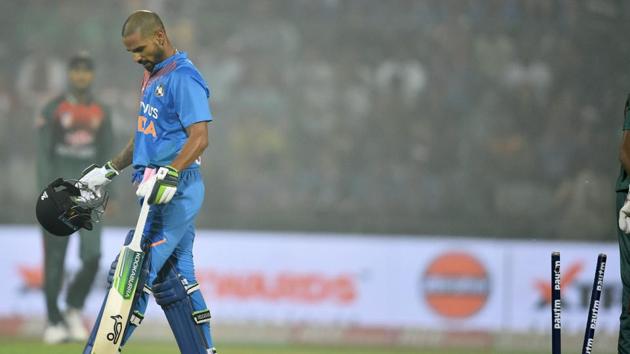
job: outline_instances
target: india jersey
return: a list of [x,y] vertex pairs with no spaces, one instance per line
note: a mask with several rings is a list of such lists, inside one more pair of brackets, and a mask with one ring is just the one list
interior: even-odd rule
[[[208,102],[209,90],[205,81],[197,69],[184,52],[178,52],[155,66],[151,74],[146,71],[142,84],[142,96],[138,116],[133,158],[134,169],[149,166],[165,166],[170,164],[180,152],[188,138],[186,128],[195,123],[205,121],[211,121],[212,117]],[[199,162],[195,162],[188,168],[197,168]]]

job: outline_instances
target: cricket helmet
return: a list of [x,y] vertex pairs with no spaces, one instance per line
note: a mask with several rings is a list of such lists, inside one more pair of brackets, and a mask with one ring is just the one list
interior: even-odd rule
[[106,191],[95,191],[87,187],[87,185],[77,180],[66,180],[59,178],[49,184],[39,195],[36,206],[36,216],[38,221],[45,230],[56,236],[68,236],[82,228],[92,230],[94,222],[100,221],[100,217],[104,211],[108,198]]

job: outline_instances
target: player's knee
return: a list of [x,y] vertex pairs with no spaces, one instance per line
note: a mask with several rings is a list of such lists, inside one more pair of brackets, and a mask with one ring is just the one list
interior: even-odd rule
[[[156,301],[161,307],[166,309],[171,306],[177,307],[181,316],[186,316],[191,317],[195,324],[199,325],[210,322],[211,316],[210,310],[208,308],[195,310],[192,305],[191,296],[194,292],[199,291],[200,287],[198,283],[188,284],[181,276],[173,275],[163,279],[159,282],[155,283],[152,288],[152,292]],[[180,305],[186,303],[185,307]],[[188,310],[188,314],[183,312]]]
[[153,284],[152,290],[156,301],[160,306],[166,306],[170,304],[186,298],[187,294],[186,290],[177,276],[169,274],[166,278],[161,279]]
[[[190,283],[180,275],[172,273],[169,273],[167,276],[163,277],[152,286],[152,291],[156,301],[160,306],[164,307],[183,300],[190,301],[190,298],[195,291],[200,291],[200,287],[198,283]],[[199,324],[209,322],[211,317],[209,309],[193,310],[192,316],[195,323]]]

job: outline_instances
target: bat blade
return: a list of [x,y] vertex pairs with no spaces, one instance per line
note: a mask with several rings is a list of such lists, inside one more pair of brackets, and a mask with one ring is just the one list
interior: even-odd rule
[[97,332],[93,348],[91,354],[115,354],[119,353],[119,349],[124,331],[127,325],[133,302],[133,296],[137,287],[144,257],[144,251],[126,246],[121,249],[119,260],[115,270],[114,280],[108,294],[107,302],[103,310],[103,314]]
[[145,254],[142,250],[141,245],[142,235],[150,208],[147,198],[144,198],[138,220],[131,240],[129,244],[121,248],[113,279],[112,285],[108,293],[97,332],[94,339],[94,343],[91,354],[118,354],[122,338],[128,322],[132,307],[134,294],[137,288]]

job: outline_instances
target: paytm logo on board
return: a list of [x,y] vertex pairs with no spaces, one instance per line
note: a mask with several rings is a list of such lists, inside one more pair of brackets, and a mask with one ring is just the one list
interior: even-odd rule
[[[593,286],[592,277],[586,268],[586,259],[578,258],[564,263],[564,270],[560,276],[560,289],[562,293],[562,306],[566,308],[569,312],[574,311],[583,311],[588,310]],[[603,291],[601,297],[600,310],[616,310],[618,305],[622,303],[622,290],[623,286],[619,280],[614,280],[606,283],[597,285],[603,287]],[[538,276],[533,281],[532,286],[537,295],[537,300],[535,304],[536,310],[542,311],[546,311],[551,303],[551,293],[552,285],[548,277]],[[626,311],[630,311],[630,303],[623,304]]]

